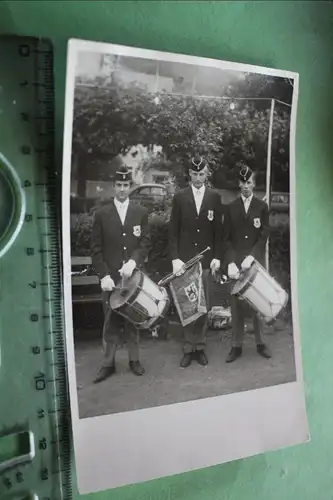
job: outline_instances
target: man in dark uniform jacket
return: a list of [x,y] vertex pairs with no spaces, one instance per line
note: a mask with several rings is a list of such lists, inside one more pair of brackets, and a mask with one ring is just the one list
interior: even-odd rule
[[125,333],[129,357],[129,366],[132,372],[137,375],[141,375],[145,372],[139,360],[139,335],[135,326],[111,310],[108,304],[110,294],[122,277],[126,279],[132,275],[135,268],[142,265],[147,255],[150,242],[148,231],[148,213],[146,209],[129,200],[128,196],[131,184],[131,173],[123,166],[115,175],[115,198],[111,203],[101,208],[95,213],[91,237],[92,264],[100,280],[101,284],[104,315],[103,338],[105,352],[104,361],[95,381],[97,383],[112,375],[115,371],[115,355],[117,346],[120,342],[120,335],[123,328]]
[[[210,250],[205,253],[201,262],[203,272],[202,276],[208,311],[210,307],[210,286],[211,274],[219,270],[222,245],[222,207],[220,195],[205,185],[208,174],[208,163],[201,157],[192,158],[189,170],[190,186],[177,192],[173,198],[172,209],[169,226],[170,230],[170,251],[174,273],[180,274],[184,272],[184,264],[209,246]],[[207,324],[207,313],[195,321],[184,327],[183,357],[180,364],[183,368],[188,367],[193,359],[205,366],[208,362],[205,352]]]
[[[224,229],[223,233],[225,244],[225,261],[227,265],[228,275],[231,279],[238,279],[242,270],[249,269],[255,258],[263,266],[265,266],[265,251],[269,230],[269,211],[266,203],[252,194],[255,187],[255,173],[248,167],[242,167],[239,176],[240,196],[226,207],[224,218]],[[233,362],[241,355],[244,335],[244,317],[246,306],[243,300],[231,295],[232,331],[232,346],[226,361]],[[253,323],[257,352],[266,359],[272,357],[262,339],[262,322],[257,313],[253,310]]]

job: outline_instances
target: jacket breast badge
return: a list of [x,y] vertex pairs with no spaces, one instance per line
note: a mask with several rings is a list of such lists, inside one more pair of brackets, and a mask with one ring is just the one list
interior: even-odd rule
[[213,221],[214,217],[214,211],[212,210],[208,210],[208,214],[207,217],[209,221]]
[[254,218],[253,223],[255,228],[257,228],[257,229],[261,227],[261,222],[260,218],[256,217],[258,218]]
[[133,227],[133,232],[134,236],[139,237],[141,236],[141,226],[139,225],[137,225]]

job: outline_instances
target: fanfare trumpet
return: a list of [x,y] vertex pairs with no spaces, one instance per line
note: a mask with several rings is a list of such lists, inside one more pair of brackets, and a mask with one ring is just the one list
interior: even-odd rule
[[[201,252],[185,263],[182,269],[185,271],[191,267],[197,262],[201,260],[206,252],[210,250],[210,247],[208,246]],[[158,282],[159,287],[160,286],[164,286],[166,285],[174,279],[177,275],[177,273],[171,273],[165,277]]]

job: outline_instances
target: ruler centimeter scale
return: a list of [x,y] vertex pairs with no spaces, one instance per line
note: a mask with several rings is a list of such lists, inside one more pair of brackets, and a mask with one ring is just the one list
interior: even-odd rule
[[[0,443],[0,499],[66,500],[72,498],[69,411],[66,365],[66,353],[63,339],[60,218],[59,175],[55,173],[54,136],[53,48],[49,41],[38,38],[5,36],[0,38],[0,152],[13,167],[19,177],[24,197],[26,201],[24,219],[20,232],[9,250],[0,258]],[[19,443],[19,447],[14,452],[10,443]],[[0,157],[0,169],[6,168]]]

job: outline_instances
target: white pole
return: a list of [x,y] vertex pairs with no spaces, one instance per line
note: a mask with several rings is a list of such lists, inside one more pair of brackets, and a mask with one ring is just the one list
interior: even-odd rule
[[156,93],[160,92],[159,91],[159,61],[157,61],[156,76],[155,74],[156,78]]
[[195,90],[196,82],[197,70],[194,75],[192,83],[191,96],[194,97],[195,95]]
[[[269,208],[270,206],[271,182],[271,168],[272,146],[272,133],[273,129],[274,113],[275,101],[273,98],[271,101],[270,117],[269,124],[267,155],[266,181],[266,201]],[[266,249],[265,262],[267,270],[269,270],[269,240],[267,240]]]

